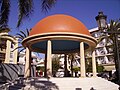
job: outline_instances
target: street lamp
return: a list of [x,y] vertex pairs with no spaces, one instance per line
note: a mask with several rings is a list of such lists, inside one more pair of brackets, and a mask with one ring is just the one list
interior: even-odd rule
[[[102,13],[104,12],[100,12],[99,11],[98,16],[95,17],[96,20],[98,25],[98,29],[101,30],[102,33],[107,34],[107,35],[112,34],[114,39],[113,44],[114,42],[113,50],[114,48],[114,58],[116,70],[116,74],[118,81],[119,85],[120,83],[120,58],[119,51],[118,38],[118,34],[120,34],[120,31],[114,30],[117,28],[108,28],[107,22],[106,19],[107,21],[107,16]],[[108,31],[107,32],[108,29],[112,29]]]
[[104,12],[100,12],[99,11],[98,16],[95,17],[98,25],[99,30],[102,30],[106,29],[107,25],[106,27],[107,23],[106,21],[107,17],[107,16],[102,13]]

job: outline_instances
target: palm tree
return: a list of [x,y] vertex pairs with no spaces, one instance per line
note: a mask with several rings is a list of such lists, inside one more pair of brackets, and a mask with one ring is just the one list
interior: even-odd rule
[[77,63],[76,64],[80,63],[80,55],[79,57],[80,53],[78,52],[74,53],[69,53],[68,56],[68,60],[70,60],[70,66],[71,72],[71,76],[73,76],[73,72],[75,72],[75,77],[76,75],[76,74],[79,70],[80,72],[80,66],[76,65],[78,66],[73,65],[73,63]]
[[26,29],[25,33],[24,31],[19,31],[21,32],[16,34],[17,36],[15,37],[19,38],[18,41],[18,42],[20,45],[20,46],[13,50],[13,51],[17,49],[20,49],[19,53],[23,51],[24,50],[26,49],[22,46],[22,43],[23,39],[24,39],[29,36],[29,31],[31,30]]
[[[20,54],[22,51],[25,51],[26,48],[25,47],[23,47],[22,42],[23,40],[24,39],[29,36],[29,32],[30,30],[27,29],[24,31],[21,30],[19,33],[16,34],[16,36],[18,39],[19,46],[14,49],[13,51],[15,51],[16,49],[19,49],[18,55],[20,55]],[[18,56],[18,61],[19,61],[19,56]],[[30,55],[32,55],[30,54]],[[31,53],[31,52],[30,52]],[[31,56],[30,57],[31,57]]]
[[[33,13],[33,0],[20,0],[16,1],[18,2],[18,19],[17,26],[18,28],[21,24],[22,20],[26,18],[27,16],[27,18],[30,17],[30,14]],[[0,9],[1,7],[0,12],[0,26],[5,27],[9,26],[8,25],[9,16],[10,12],[11,0],[0,0]],[[49,10],[53,7],[56,2],[56,0],[41,0],[41,8],[42,12],[48,12],[48,10]]]
[[[31,68],[30,70],[31,66],[31,62],[32,58],[31,55],[31,51],[29,51],[29,59],[31,60],[28,60],[24,59],[26,60],[25,64],[25,68],[24,77],[26,78],[31,76]],[[25,39],[28,35],[29,37],[29,31],[30,30],[26,29],[26,32],[20,31],[20,33],[17,33],[17,37],[19,38],[19,43],[21,44],[24,38]],[[22,48],[19,52],[19,53],[26,49],[27,50],[29,49],[27,49],[21,45],[22,46],[20,46],[13,50],[19,49],[17,48]],[[28,63],[29,63],[29,64],[28,65]]]
[[119,35],[120,37],[120,20],[115,21],[113,20],[110,21],[110,26],[108,26],[108,31],[107,32],[109,36],[109,39],[112,40],[113,44],[112,43],[113,51],[114,59],[115,63],[116,73],[117,78],[120,84],[120,69],[119,71],[120,67],[120,45],[119,44],[120,40]]
[[61,57],[57,54],[55,54],[52,58],[52,73],[54,77],[56,73],[60,67],[60,59]]
[[[119,58],[120,60],[120,44],[119,46],[120,42],[119,44],[120,40],[120,20],[114,21],[115,20],[111,20],[109,25],[108,26],[107,30],[105,31],[107,32],[103,32],[103,33],[99,39],[98,41],[100,41],[98,43],[102,41],[104,38],[106,40],[106,46],[108,50],[109,53],[109,49],[110,48],[114,49],[112,51],[114,59],[115,64],[116,72],[117,79],[120,79],[120,69],[119,71],[120,67],[120,64],[117,64],[120,62]],[[110,43],[110,45],[108,48],[108,45],[107,44]]]
[[[73,66],[73,62],[76,62],[75,55],[76,57],[76,53],[70,53],[72,54],[68,54],[68,60],[72,61],[70,63],[71,72],[71,76],[73,76],[74,67]],[[79,55],[79,54],[78,53],[78,55]]]

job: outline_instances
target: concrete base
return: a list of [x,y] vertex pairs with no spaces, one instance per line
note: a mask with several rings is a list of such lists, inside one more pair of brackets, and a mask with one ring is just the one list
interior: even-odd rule
[[[49,80],[53,83],[55,83],[55,84],[59,89],[60,90],[90,90],[92,87],[96,90],[118,90],[119,85],[118,87],[118,85],[106,80],[102,78],[96,77],[97,78],[92,77],[94,78],[52,78]],[[41,80],[40,78],[39,80]]]
[[[22,87],[20,88],[25,88],[23,89],[26,90],[39,90],[37,89],[42,90],[119,90],[118,88],[119,86],[113,83],[102,78],[97,78],[99,77],[94,78],[95,77],[91,78],[52,78],[48,80],[45,78],[32,78],[28,80],[30,81],[22,83],[26,86]],[[12,84],[12,88],[16,88],[17,86],[21,86],[19,85],[20,83],[17,84],[13,85]],[[11,90],[18,90],[16,89],[8,89]],[[20,89],[22,90],[24,90],[22,89]]]
[[118,90],[118,88],[119,86],[113,83],[102,78],[96,77],[98,78],[58,78],[60,79],[56,78],[52,78],[50,81],[54,82],[58,86],[59,90],[90,90],[92,87],[96,90]]

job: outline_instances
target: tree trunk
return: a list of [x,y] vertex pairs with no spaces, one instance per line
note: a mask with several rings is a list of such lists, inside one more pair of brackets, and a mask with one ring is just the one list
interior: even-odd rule
[[44,72],[44,77],[47,77],[47,53],[45,53],[45,57],[44,66],[45,67]]
[[73,64],[72,64],[74,59],[74,55],[72,53],[71,65],[71,76],[73,76]]
[[65,68],[64,72],[64,76],[67,77],[68,76],[67,73],[68,73],[67,66],[67,54],[65,54],[64,59],[64,70]]
[[115,38],[114,43],[114,57],[115,63],[116,73],[116,78],[117,76],[116,80],[117,78],[119,85],[120,83],[120,63],[119,58],[120,60],[119,53],[118,40],[118,35],[114,34],[114,40]]
[[75,77],[77,77],[77,73],[79,72],[75,72]]

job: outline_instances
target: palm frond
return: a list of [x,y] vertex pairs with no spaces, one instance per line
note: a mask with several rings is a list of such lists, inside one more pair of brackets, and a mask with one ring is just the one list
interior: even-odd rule
[[26,31],[19,31],[21,32],[16,34],[17,36],[20,40],[21,41],[28,36],[29,36],[29,29],[26,29]]
[[7,27],[8,19],[9,19],[10,5],[10,0],[1,0],[0,3],[1,4],[0,7],[1,8],[0,11],[0,27]]
[[27,31],[26,35],[29,36],[29,32],[31,29],[30,30],[26,29],[26,33]]
[[30,17],[28,16],[32,13],[33,9],[33,1],[31,0],[19,0],[18,9],[19,7],[19,14],[18,18],[17,27],[19,27],[20,26],[23,19],[27,17]]
[[116,31],[120,30],[120,20],[115,20],[117,21],[112,20],[111,19],[110,24],[108,31],[114,31],[115,30]]
[[19,32],[24,36],[25,39],[27,37],[26,33],[22,31]]
[[24,38],[24,36],[18,33],[16,34],[18,38],[19,37],[22,41]]
[[120,30],[120,20],[117,20],[115,23],[115,28],[114,29],[118,31]]
[[17,36],[15,37],[20,39],[17,40],[20,41],[23,39],[20,35],[19,37],[16,33]]
[[42,5],[41,3],[42,8],[41,8],[43,13],[44,11],[45,13],[49,11],[47,10],[50,10],[55,4],[57,0],[42,0]]
[[104,39],[107,37],[105,36],[100,36],[98,40],[98,44],[99,43]]
[[[108,27],[108,31],[107,29],[108,33],[108,36],[109,34],[108,39],[112,41],[111,44],[112,45],[108,48],[113,48],[114,51],[115,50],[116,45],[115,47],[116,37],[116,35],[120,35],[120,33],[118,32],[120,29],[120,20],[112,20],[111,19],[110,24]],[[113,54],[114,52],[113,50]],[[107,42],[106,41],[106,43],[107,43]]]
[[114,22],[114,20],[112,20],[111,19],[110,24],[108,31],[113,30]]

